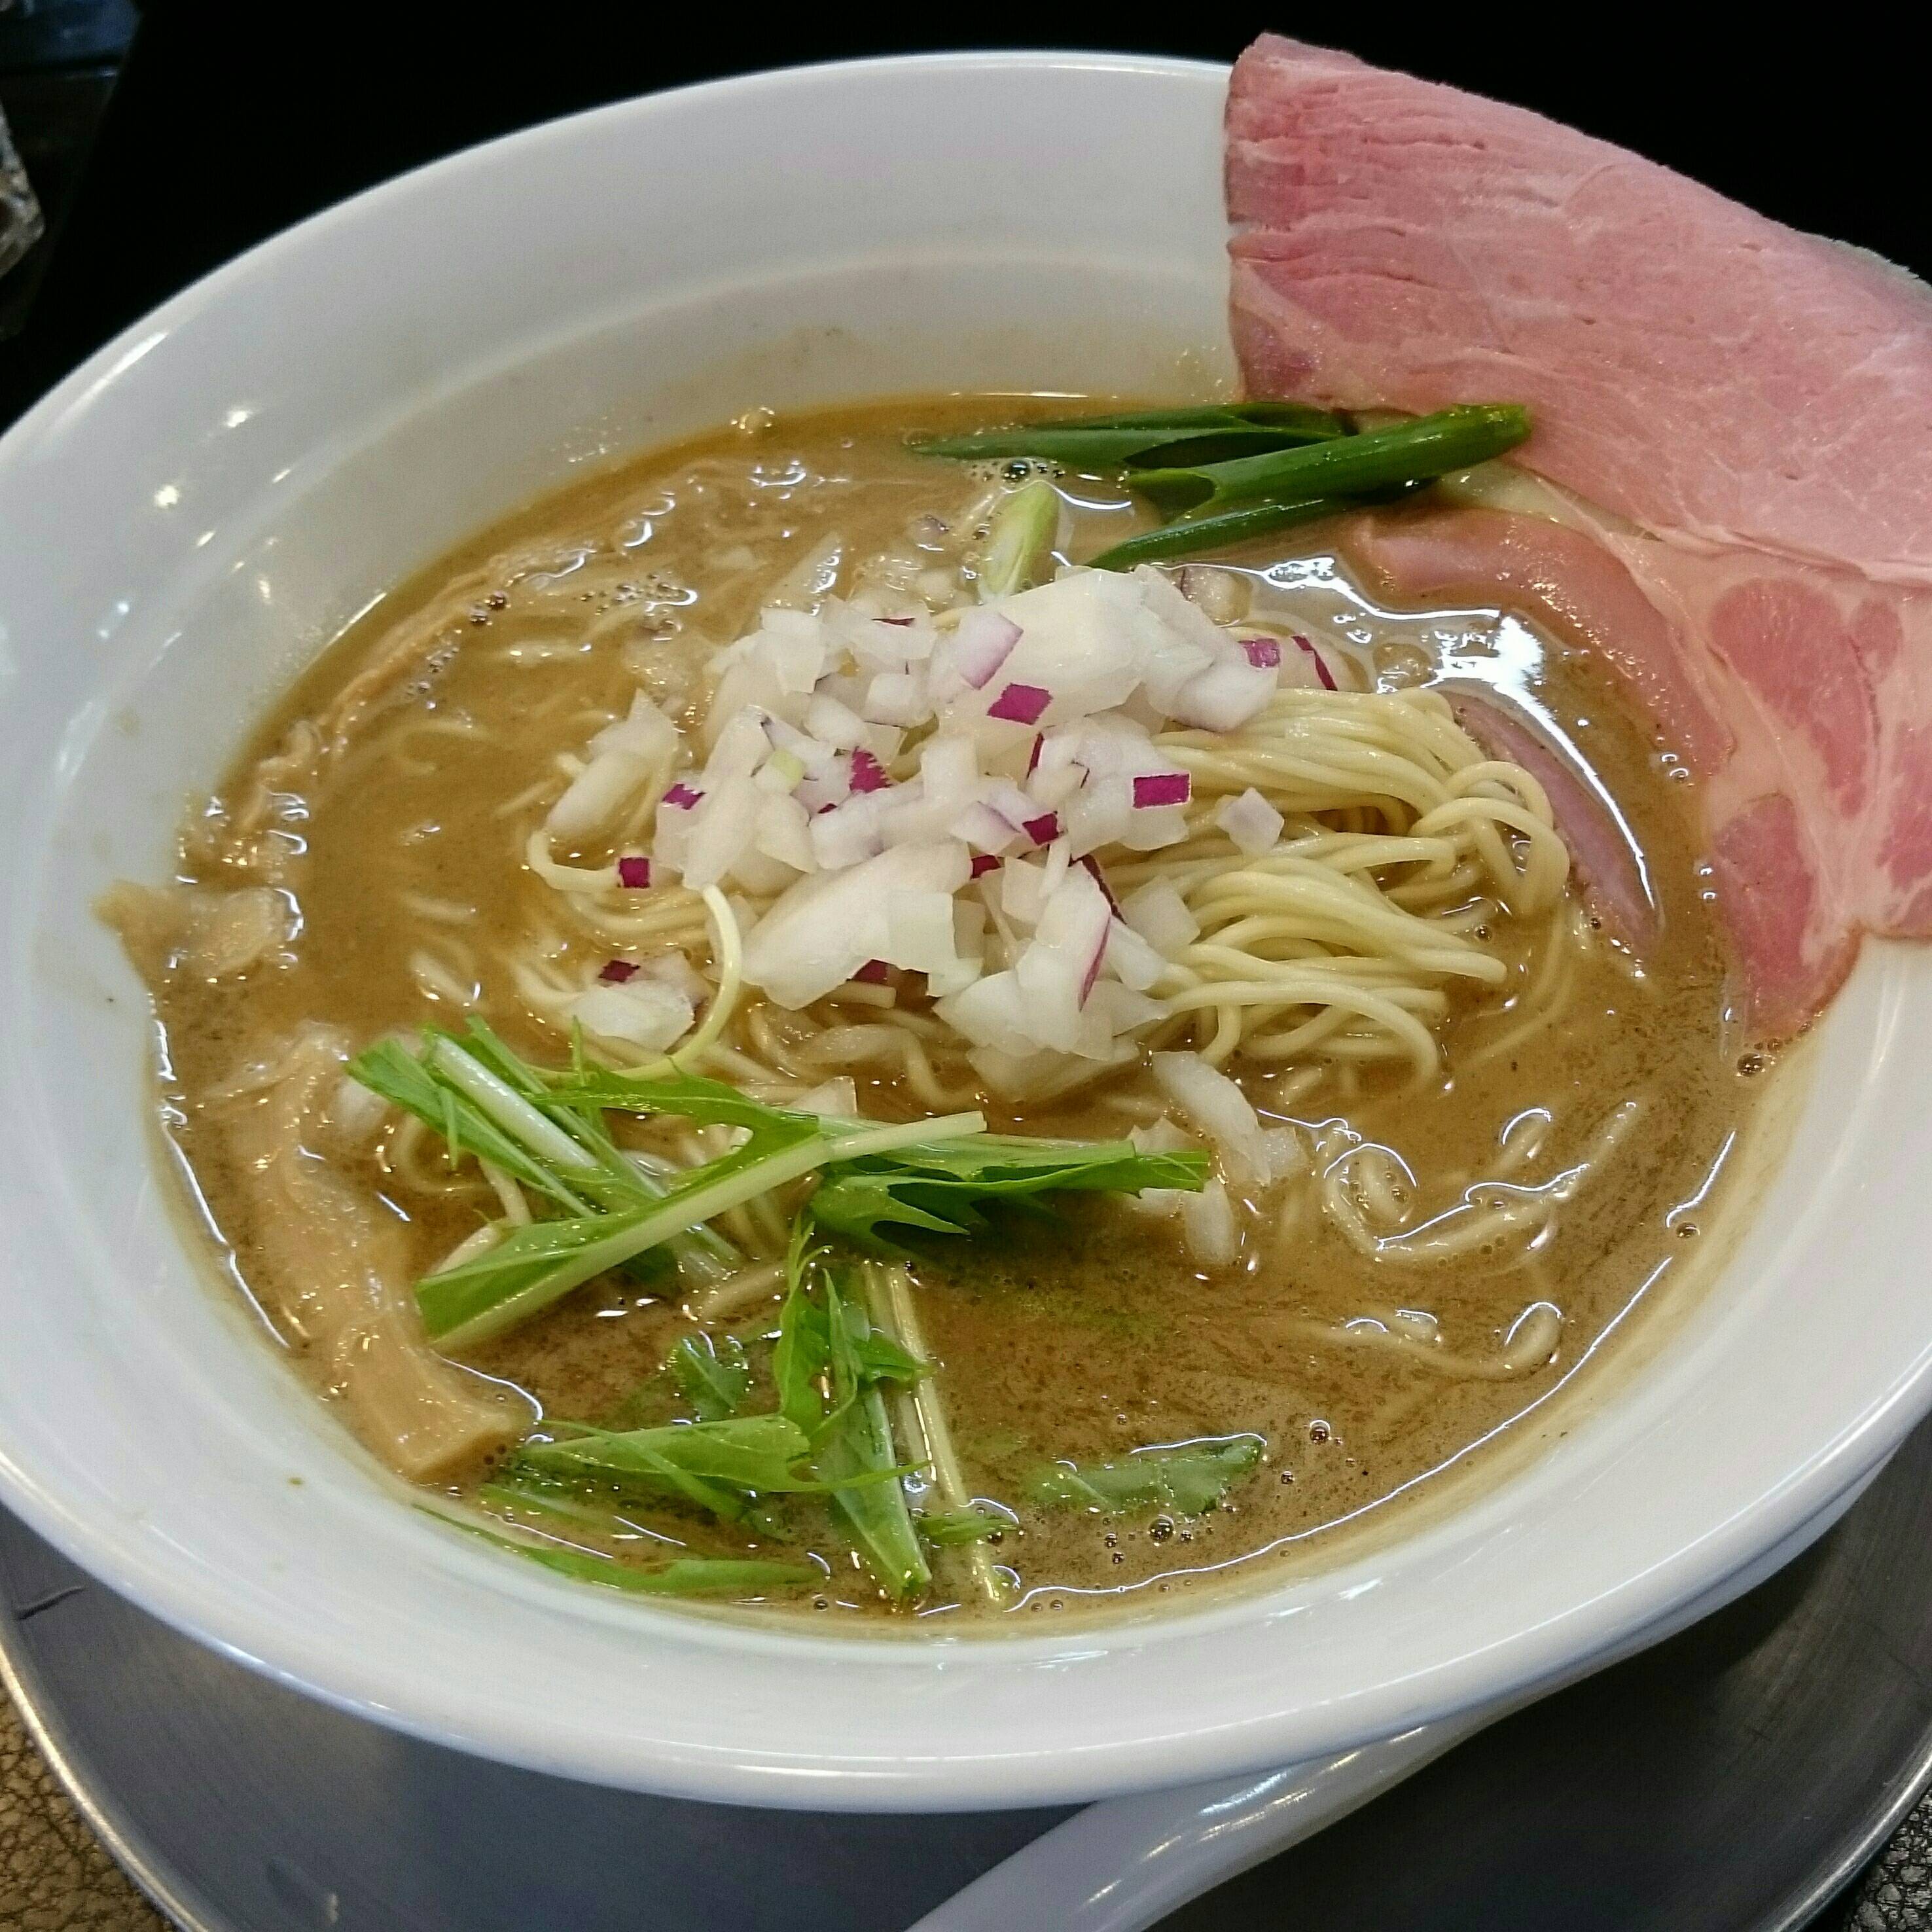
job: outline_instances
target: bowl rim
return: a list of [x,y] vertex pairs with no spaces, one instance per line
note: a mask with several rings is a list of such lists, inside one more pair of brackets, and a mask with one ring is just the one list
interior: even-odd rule
[[[662,1753],[646,1767],[631,1751],[563,1755],[534,1727],[488,1723],[423,1694],[413,1673],[394,1660],[274,1633],[188,1562],[164,1562],[103,1507],[86,1513],[45,1487],[0,1448],[0,1493],[34,1528],[94,1574],[176,1626],[230,1655],[345,1708],[490,1755],[619,1784],[642,1783],[736,1802],[910,1805],[1024,1804],[1154,1786],[1280,1761],[1272,1738],[1289,1732],[1338,1750],[1512,1693],[1546,1687],[1672,1615],[1828,1510],[1832,1500],[1870,1471],[1917,1418],[1932,1390],[1932,1352],[1924,1353],[1868,1394],[1856,1414],[1762,1495],[1599,1602],[1587,1644],[1568,1628],[1522,1628],[1477,1655],[1442,1659],[1438,1678],[1460,1673],[1465,1688],[1420,1690],[1396,1672],[1310,1724],[1306,1709],[1253,1715],[1232,1741],[1226,1726],[1039,1754],[1022,1761],[998,1753],[944,1760],[904,1750],[890,1780],[868,1778],[855,1791],[839,1772],[759,1783],[708,1753]],[[319,232],[356,223],[376,206],[449,182],[506,150],[569,139],[577,128],[682,104],[800,88],[857,73],[1106,70],[1162,80],[1226,80],[1220,63],[1067,50],[886,56],[737,75],[594,106],[458,151],[332,205],[224,263],[129,326],[37,401],[0,439],[0,464],[136,358],[174,322],[264,274]],[[1241,1596],[1127,1628],[1137,1634],[1248,1624],[1267,1612],[1259,1587]],[[1871,947],[1858,970],[1894,1024],[1912,981],[1932,982],[1882,948]],[[854,1664],[908,1654],[904,1641],[787,1636],[770,1640],[790,1654],[821,1647]],[[965,1646],[975,1657],[1030,1663],[1064,1653],[1069,1639],[1000,1635]],[[931,1646],[932,1661],[961,1660],[956,1640]]]

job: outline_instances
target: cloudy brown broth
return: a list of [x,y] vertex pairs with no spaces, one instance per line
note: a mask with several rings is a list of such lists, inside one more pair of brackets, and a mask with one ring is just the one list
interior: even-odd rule
[[[950,1621],[1154,1598],[1232,1570],[1256,1582],[1418,1507],[1457,1471],[1480,1471],[1637,1302],[1663,1300],[1717,1216],[1726,1158],[1764,1083],[1726,1023],[1726,964],[1671,764],[1587,663],[1492,611],[1382,613],[1354,591],[1316,528],[1240,554],[1236,591],[1350,653],[1365,676],[1492,678],[1539,700],[1616,800],[1645,853],[1661,928],[1640,961],[1582,921],[1559,975],[1546,973],[1549,922],[1502,921],[1492,939],[1511,968],[1502,988],[1460,995],[1442,1030],[1444,1069],[1426,1082],[1396,1060],[1233,1065],[1267,1124],[1294,1124],[1310,1166],[1243,1219],[1238,1258],[1218,1268],[1192,1259],[1178,1224],[1114,1198],[1062,1202],[1054,1218],[1006,1216],[983,1238],[912,1240],[911,1302],[967,1490],[1017,1516],[980,1555],[941,1547],[917,1609]],[[569,1042],[527,1003],[517,962],[588,981],[610,951],[608,938],[574,928],[524,850],[569,758],[644,685],[670,709],[702,694],[709,652],[748,629],[776,586],[801,601],[882,553],[935,600],[952,595],[970,532],[958,520],[985,480],[905,452],[905,429],[971,425],[1012,406],[949,398],[740,425],[585,479],[506,520],[388,595],[323,654],[257,728],[183,841],[184,901],[124,900],[116,912],[153,986],[164,1037],[164,1116],[212,1234],[308,1379],[370,1434],[352,1384],[362,1337],[317,1316],[314,1270],[353,1273],[265,1180],[265,1133],[295,1132],[304,1177],[326,1170],[338,1243],[368,1240],[403,1281],[428,1272],[496,1208],[486,1184],[391,1121],[371,1142],[273,1115],[278,1066],[318,1028],[348,1048],[475,1010],[532,1063],[560,1064]],[[602,1278],[463,1360],[504,1387],[503,1414],[644,1424],[684,1413],[661,1367],[694,1319],[674,1282]],[[628,1509],[623,1536],[550,1532],[632,1562],[684,1547],[702,1555],[817,1555],[824,1574],[783,1606],[897,1615],[818,1503],[801,1499],[732,1526],[665,1503]],[[1110,1516],[1030,1500],[1041,1466],[1115,1458],[1150,1446],[1250,1435],[1266,1444],[1258,1466],[1200,1514],[1148,1508]],[[1445,1258],[1418,1258],[1400,1238],[1456,1210],[1472,1186],[1537,1186],[1593,1162],[1534,1241],[1499,1234]],[[982,1096],[991,1125],[1023,1132],[1112,1138],[1172,1105],[1142,1070],[1068,1100],[1010,1108]],[[1320,1177],[1355,1136],[1400,1157],[1379,1168],[1389,1240],[1366,1254],[1330,1213]],[[1075,556],[1088,555],[1135,524],[1112,485],[1070,479]],[[891,1069],[852,1063],[862,1112],[889,1121],[932,1112]],[[779,1305],[776,1285],[712,1326],[765,1361]],[[472,1498],[490,1469],[486,1456],[417,1471],[438,1494]],[[862,1025],[862,1001],[830,1017]]]

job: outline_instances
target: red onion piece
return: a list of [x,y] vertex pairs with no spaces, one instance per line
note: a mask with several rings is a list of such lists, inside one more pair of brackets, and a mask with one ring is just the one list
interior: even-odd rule
[[617,870],[620,886],[632,890],[647,890],[651,884],[651,862],[647,856],[624,856],[617,860]]
[[662,803],[686,811],[694,808],[701,801],[704,794],[680,782],[672,784],[664,794]]
[[876,621],[888,625],[901,627],[910,626],[916,621],[912,616],[880,617]]
[[1044,743],[1044,734],[1036,734],[1032,744],[1024,776],[1030,779],[1040,764]]
[[1308,638],[1295,633],[1292,641],[1312,659],[1318,676],[1323,687],[1330,692],[1338,689],[1335,680],[1318,649]]
[[862,747],[852,753],[850,788],[854,793],[868,793],[886,788],[891,782],[882,765],[872,753]]
[[1026,725],[1036,724],[1052,702],[1052,694],[1044,688],[1019,683],[1007,684],[988,709],[987,716]]
[[854,971],[851,976],[855,982],[872,984],[881,984],[888,982],[890,969],[885,960],[875,958],[866,962]]
[[1271,637],[1257,635],[1245,637],[1241,639],[1243,648],[1250,663],[1258,669],[1278,668],[1282,660],[1279,640]]
[[607,962],[600,970],[598,976],[600,981],[610,984],[622,984],[634,977],[640,969],[636,963],[614,958]]
[[1132,782],[1133,805],[1138,809],[1187,803],[1191,794],[1191,778],[1186,772],[1137,775]]
[[984,853],[999,854],[1012,845],[1020,834],[1021,826],[992,806],[977,800],[958,812],[949,828],[952,835]]
[[1113,916],[1118,918],[1122,916],[1120,904],[1097,860],[1090,854],[1086,854],[1076,862],[1088,872],[1102,892]]
[[1079,993],[1079,1004],[1084,1008],[1099,977],[1111,938],[1112,926],[1111,916],[1107,924],[1101,931],[1084,972]]
[[982,688],[999,670],[1022,638],[1021,628],[1010,620],[989,609],[980,608],[968,612],[958,624],[953,637],[952,658],[958,675],[974,689]]
[[1001,859],[991,854],[981,853],[972,855],[970,878],[977,879],[1000,868],[1003,862]]
[[1060,833],[1060,822],[1058,813],[1048,812],[1024,821],[1021,829],[1037,846],[1044,847],[1050,844]]

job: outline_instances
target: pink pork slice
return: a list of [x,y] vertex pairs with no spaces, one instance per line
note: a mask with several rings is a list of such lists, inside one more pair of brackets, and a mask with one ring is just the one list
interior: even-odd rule
[[1228,96],[1227,167],[1234,338],[1250,393],[1425,412],[1460,401],[1524,400],[1538,426],[1516,459],[1575,500],[1566,520],[1491,510],[1354,519],[1344,547],[1382,588],[1414,601],[1446,594],[1510,606],[1604,656],[1701,783],[1710,860],[1760,1036],[1788,1036],[1815,1015],[1851,968],[1862,934],[1932,937],[1932,290],[1848,247],[1790,230],[1656,164],[1534,114],[1269,35],[1241,57]]

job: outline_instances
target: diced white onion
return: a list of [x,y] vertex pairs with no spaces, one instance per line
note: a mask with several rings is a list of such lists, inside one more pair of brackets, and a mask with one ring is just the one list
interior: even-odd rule
[[984,968],[980,959],[960,954],[948,965],[928,972],[926,976],[927,992],[935,999],[958,994],[974,984],[981,976]]
[[952,1028],[976,1046],[990,1047],[1008,1054],[1022,1057],[1036,1050],[1037,1043],[1025,1026],[1025,1000],[1014,972],[1005,971],[983,976],[960,993],[940,1001],[935,1010]]
[[620,985],[597,985],[570,1000],[566,1012],[592,1040],[629,1046],[646,1052],[665,1052],[691,1029],[694,1016],[692,1002],[677,990],[659,980],[641,975]]
[[640,969],[644,975],[660,981],[681,993],[694,1008],[711,996],[714,988],[693,966],[682,951],[673,950],[646,960]]
[[956,828],[958,836],[980,851],[998,856],[1010,851],[1020,843],[1022,836],[1019,828],[983,802],[974,801],[958,812]]
[[552,839],[571,845],[590,838],[611,824],[625,806],[650,781],[653,769],[649,763],[628,751],[613,748],[598,754],[587,764],[550,808],[545,820],[545,830]]
[[988,607],[971,608],[962,616],[946,646],[947,665],[967,686],[976,690],[983,688],[1006,664],[1022,635],[1021,628],[1009,617]]
[[[1123,1035],[1167,1018],[1167,1008],[1114,979],[1102,977],[1094,982],[1086,1003],[1086,1016],[1099,1020],[1110,1036]],[[1116,938],[1122,928],[1114,927]]]
[[701,730],[706,744],[712,743],[740,719],[749,717],[754,723],[766,714],[782,716],[795,723],[802,718],[805,701],[800,694],[787,692],[780,684],[774,666],[765,654],[755,652],[729,660],[722,671]]
[[1251,857],[1270,850],[1278,840],[1286,823],[1283,816],[1258,791],[1251,788],[1238,796],[1224,800],[1216,810],[1215,819],[1239,850]]
[[990,1090],[1003,1098],[1014,1101],[1036,1101],[1057,1097],[1086,1084],[1112,1067],[1132,1060],[1136,1049],[1124,1041],[1103,1054],[1081,1058],[1042,1049],[1023,1054],[1009,1054],[991,1047],[975,1047],[966,1058]]
[[858,1116],[859,1108],[855,1082],[850,1076],[838,1076],[828,1080],[790,1100],[787,1105],[799,1112],[849,1119]]
[[1192,1138],[1177,1126],[1169,1116],[1163,1113],[1151,1123],[1131,1129],[1128,1138],[1138,1151],[1144,1154],[1163,1154],[1188,1150],[1196,1144]]
[[776,716],[768,716],[763,720],[763,727],[773,746],[795,756],[806,772],[819,775],[828,774],[836,769],[838,748],[817,739],[808,732]]
[[953,702],[981,714],[1005,688],[1013,684],[1043,688],[1052,695],[1041,722],[1050,724],[1111,709],[1124,701],[1140,680],[1132,619],[1141,606],[1141,586],[1120,573],[1078,569],[1004,600],[992,608],[1019,628],[1022,634],[983,692],[970,692]]
[[1158,878],[1130,894],[1122,903],[1121,914],[1124,921],[1162,955],[1171,958],[1197,938],[1202,928],[1172,881]]
[[736,780],[750,778],[769,754],[772,742],[766,728],[766,713],[748,710],[728,720],[716,735],[699,785],[707,794]]
[[1244,661],[1219,662],[1187,680],[1175,693],[1167,710],[1177,721],[1196,728],[1226,733],[1238,730],[1262,711],[1274,694],[1276,683],[1276,670],[1253,667]]
[[811,818],[805,806],[794,796],[778,794],[764,796],[759,804],[754,841],[756,849],[770,858],[802,873],[818,870],[818,861],[810,834]]
[[[809,697],[826,666],[826,645],[823,631],[815,619],[806,619],[807,631],[772,632],[768,624],[764,648],[770,659],[779,688],[787,694]],[[805,614],[774,611],[770,614],[772,620]]]
[[1229,626],[1246,616],[1252,599],[1246,581],[1237,572],[1211,566],[1190,565],[1182,566],[1174,581],[1182,595],[1216,625]]
[[1050,898],[1066,876],[1071,865],[1071,854],[1066,841],[1061,838],[1054,840],[1048,848],[1044,862],[1042,880],[1042,892]]
[[812,874],[788,886],[746,936],[744,949],[744,977],[782,1006],[795,1010],[810,1004],[847,981],[869,960],[890,956],[890,908],[899,896],[924,893],[951,896],[970,878],[970,856],[964,844],[950,840],[928,844],[895,846],[849,868]]
[[1310,1155],[1300,1135],[1292,1126],[1285,1126],[1264,1130],[1263,1138],[1268,1154],[1271,1179],[1276,1181],[1306,1170],[1310,1164]]
[[1096,881],[1082,868],[1066,872],[1048,892],[1033,940],[1022,952],[1014,968],[1015,976],[1028,1004],[1024,1026],[1037,1045],[1064,1052],[1082,1052],[1094,1045],[1094,1029],[1081,1026],[1082,1012],[1097,977],[1112,924],[1111,910]]
[[1205,1267],[1228,1267],[1237,1258],[1239,1250],[1239,1230],[1233,1206],[1222,1180],[1211,1178],[1200,1192],[1184,1195],[1180,1211],[1184,1237],[1192,1258]]
[[655,769],[668,770],[678,754],[680,741],[677,728],[643,692],[635,693],[626,716],[598,731],[590,742],[592,755],[608,751],[622,751],[640,759]]
[[1111,932],[1108,950],[1108,964],[1122,983],[1138,992],[1144,992],[1154,985],[1166,968],[1167,961],[1146,939],[1123,922],[1117,920]]
[[328,1104],[326,1114],[328,1126],[339,1141],[346,1145],[363,1146],[372,1142],[388,1116],[390,1103],[382,1096],[346,1074],[338,1084]]
[[807,705],[803,716],[804,729],[814,738],[838,750],[849,751],[861,743],[864,722],[856,712],[829,694],[815,694]]
[[760,794],[748,775],[710,786],[691,814],[692,823],[682,866],[683,883],[694,892],[720,883],[752,850],[758,828]]
[[1010,778],[995,776],[984,781],[980,794],[982,802],[998,813],[1017,831],[1040,814],[1041,806]]
[[[893,553],[844,600],[833,593],[846,546],[834,536],[803,558],[747,635],[710,658],[716,688],[703,724],[704,767],[683,770],[680,808],[660,807],[650,856],[653,873],[771,902],[761,917],[744,910],[746,980],[794,1009],[824,996],[874,960],[923,974],[938,1014],[969,1042],[980,1077],[1008,1098],[1060,1095],[1142,1051],[1132,1037],[1167,1016],[1150,993],[1201,927],[1172,882],[1143,886],[1115,915],[1091,855],[1107,849],[1151,853],[1189,837],[1188,806],[1136,803],[1136,780],[1144,796],[1180,788],[1183,772],[1154,742],[1169,722],[1225,734],[1253,718],[1289,674],[1252,662],[1240,639],[1214,620],[1240,605],[1240,580],[1196,571],[1185,595],[1165,571],[1063,568],[1048,583],[979,607],[924,610],[914,553]],[[582,844],[616,826],[640,792],[668,782],[684,752],[678,727],[641,692],[625,717],[602,728],[547,822],[550,837]],[[1235,1084],[1193,1054],[1160,1054],[1155,1061],[1164,1089],[1214,1142],[1229,1186],[1258,1186],[1306,1162],[1292,1129],[1264,1129]],[[681,979],[653,969],[578,996],[592,1036],[647,1052],[681,1012],[678,1038],[712,988],[676,953]],[[1179,1199],[1192,1245],[1214,1266],[1239,1249],[1233,1208],[1219,1183],[1212,1197]],[[1214,820],[1246,854],[1272,848],[1286,827],[1280,814],[1255,790],[1219,803]],[[998,860],[968,894],[974,854]],[[949,572],[941,602],[959,594]]]
[[1188,1052],[1163,1052],[1154,1054],[1150,1064],[1158,1083],[1185,1114],[1214,1142],[1225,1172],[1238,1186],[1266,1186],[1272,1177],[1272,1155],[1254,1108],[1236,1082],[1197,1054]]
[[877,793],[854,795],[830,811],[815,814],[810,821],[809,836],[813,852],[819,866],[830,872],[856,866],[883,850],[884,842]]
[[1120,842],[1134,851],[1151,851],[1184,841],[1189,835],[1184,807],[1172,806],[1134,810]]
[[1031,927],[1038,922],[1045,904],[1045,868],[1043,863],[1022,858],[1010,859],[996,875],[1000,908],[1008,920],[1022,926]]
[[952,901],[950,893],[914,891],[896,893],[886,907],[886,944],[875,956],[902,968],[926,974],[944,973],[956,964]]
[[1060,811],[1071,856],[1079,857],[1126,838],[1135,817],[1130,780],[1120,775],[1095,777],[1073,795]]
[[781,892],[796,878],[798,869],[766,854],[754,842],[745,848],[734,861],[727,878],[728,884],[764,898]]
[[922,678],[907,671],[884,671],[874,676],[868,686],[862,710],[864,718],[870,723],[904,727],[920,723],[932,715]]
[[927,797],[938,803],[961,804],[976,796],[980,782],[977,746],[970,737],[940,735],[928,740],[923,748],[919,772]]
[[1079,793],[1088,776],[1084,767],[1073,763],[1064,763],[1052,770],[1036,770],[1027,782],[1027,790],[1034,802],[1027,815],[1030,817],[1042,810],[1052,811],[1064,806]]

